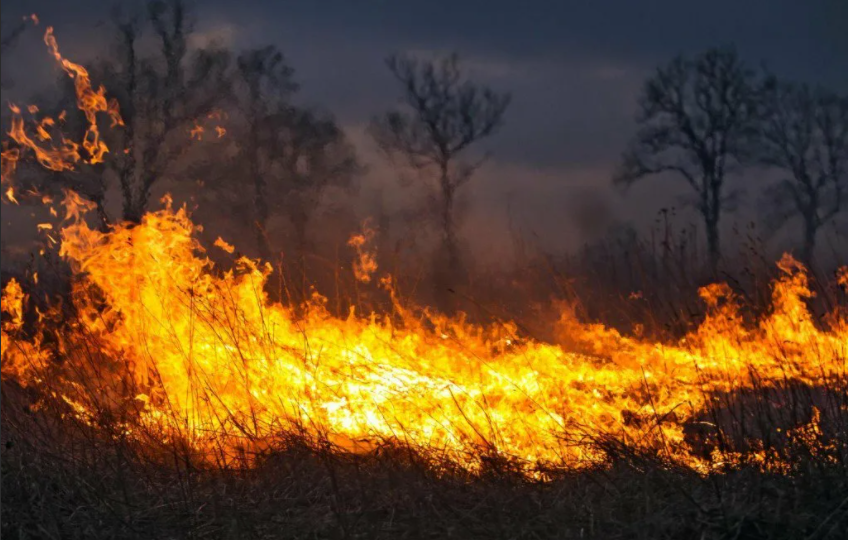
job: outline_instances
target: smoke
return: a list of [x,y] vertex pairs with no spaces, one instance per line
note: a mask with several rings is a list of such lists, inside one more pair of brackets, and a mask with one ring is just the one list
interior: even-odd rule
[[572,189],[572,195],[565,200],[565,211],[570,222],[582,239],[589,239],[599,235],[608,228],[614,218],[614,213],[610,205],[609,194],[604,192],[597,188],[580,186]]

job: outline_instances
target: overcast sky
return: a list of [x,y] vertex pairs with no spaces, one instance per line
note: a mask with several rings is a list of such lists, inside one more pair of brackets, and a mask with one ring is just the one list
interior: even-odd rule
[[[508,200],[515,223],[541,236],[546,245],[571,245],[604,229],[613,220],[649,221],[662,205],[675,203],[676,183],[662,179],[637,186],[626,198],[609,187],[609,176],[633,129],[636,97],[645,77],[657,65],[680,53],[693,53],[713,45],[734,44],[751,63],[763,61],[779,75],[848,91],[848,0],[714,0],[710,2],[613,0],[575,2],[547,0],[452,0],[405,1],[401,0],[195,1],[198,28],[204,39],[220,39],[238,48],[273,43],[286,53],[302,86],[301,99],[331,110],[370,157],[362,130],[372,115],[394,104],[398,93],[382,61],[393,51],[459,52],[475,75],[497,89],[512,92],[513,98],[504,129],[485,145],[494,157],[471,186],[473,199],[468,235],[485,235],[486,229],[503,230]],[[110,2],[39,0],[5,0],[1,6],[4,29],[21,14],[36,11],[44,23],[53,25],[67,53],[88,56],[96,52],[105,28],[96,24],[108,18]],[[748,221],[756,212],[755,185],[737,220]],[[383,164],[371,163],[373,170],[386,172]]]

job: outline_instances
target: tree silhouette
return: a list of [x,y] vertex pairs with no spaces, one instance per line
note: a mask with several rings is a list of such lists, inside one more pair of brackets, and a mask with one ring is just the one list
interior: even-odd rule
[[257,244],[260,256],[263,260],[270,261],[270,250],[267,235],[267,227],[269,218],[268,181],[270,162],[274,156],[275,148],[268,144],[271,140],[274,127],[269,120],[272,114],[281,109],[287,109],[290,95],[298,89],[293,80],[294,71],[286,62],[282,53],[272,46],[244,51],[237,58],[236,101],[244,122],[245,142],[241,147],[241,158],[246,162],[253,187],[253,205]]
[[509,94],[499,94],[487,87],[464,79],[457,54],[437,60],[424,61],[408,56],[391,56],[387,61],[388,67],[401,86],[403,109],[391,111],[373,120],[370,132],[382,149],[390,154],[400,154],[416,169],[435,172],[439,196],[439,217],[443,247],[450,272],[454,274],[460,269],[454,215],[457,191],[470,180],[479,163],[470,164],[461,160],[462,153],[472,144],[493,134],[502,124],[504,114],[510,101]]
[[305,279],[305,264],[304,257],[308,247],[308,227],[325,191],[331,187],[347,189],[354,187],[353,180],[362,171],[352,146],[341,129],[332,117],[307,108],[283,108],[269,118],[270,125],[275,126],[269,133],[271,137],[270,146],[275,148],[275,160],[280,169],[274,189],[278,195],[271,200],[283,209],[294,229],[296,246],[300,259],[301,273]]
[[766,95],[767,115],[763,123],[758,155],[762,163],[775,168],[788,175],[766,191],[769,203],[769,228],[776,231],[795,213],[801,217],[803,224],[802,258],[809,266],[813,261],[818,231],[848,206],[848,98],[822,89],[814,90],[805,85],[778,83]]
[[[219,106],[229,93],[230,81],[230,56],[227,51],[213,47],[190,50],[189,43],[192,25],[183,0],[153,0],[147,4],[146,14],[122,18],[115,16],[117,39],[115,56],[100,67],[110,94],[117,97],[125,124],[118,139],[109,146],[126,150],[109,161],[118,178],[123,202],[123,219],[138,223],[146,210],[153,185],[165,176],[176,160],[184,155],[187,147],[192,141],[190,134],[192,126]],[[151,30],[154,46],[144,42]]]
[[245,50],[238,55],[235,64],[231,99],[227,106],[227,135],[205,149],[206,160],[199,160],[189,167],[191,177],[202,179],[203,189],[190,195],[201,200],[204,210],[214,209],[233,218],[231,227],[247,226],[255,238],[259,257],[266,262],[276,262],[272,241],[269,229],[275,217],[283,217],[290,222],[293,232],[293,248],[285,260],[294,263],[291,270],[300,277],[301,288],[288,288],[288,292],[308,294],[306,256],[309,246],[309,230],[316,212],[321,209],[326,191],[331,188],[351,189],[361,169],[352,146],[332,116],[293,103],[298,87],[294,79],[294,71],[276,47],[268,46]]
[[716,270],[720,254],[719,226],[722,210],[735,194],[726,192],[726,179],[736,166],[747,164],[750,158],[752,142],[760,115],[760,94],[763,82],[760,76],[744,64],[732,48],[710,49],[692,59],[679,57],[659,69],[646,83],[640,100],[639,129],[613,179],[616,184],[628,186],[646,176],[670,172],[686,182],[696,195],[694,203],[705,223],[707,244],[712,270]]

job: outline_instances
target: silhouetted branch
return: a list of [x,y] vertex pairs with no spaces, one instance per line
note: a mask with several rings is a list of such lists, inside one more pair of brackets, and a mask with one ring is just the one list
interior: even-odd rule
[[658,70],[646,83],[640,101],[640,112],[637,118],[640,128],[614,176],[613,183],[627,187],[648,176],[671,173],[684,180],[698,197],[697,206],[705,221],[708,246],[714,266],[720,255],[718,226],[726,197],[723,193],[726,179],[734,165],[743,165],[750,161],[752,146],[761,112],[759,99],[769,80],[762,80],[741,61],[733,49],[712,49],[692,59],[677,58]]

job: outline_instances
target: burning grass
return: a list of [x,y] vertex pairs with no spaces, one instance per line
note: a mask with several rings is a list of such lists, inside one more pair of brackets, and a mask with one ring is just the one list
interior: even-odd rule
[[[753,455],[740,457],[719,428],[710,430],[695,446],[687,432],[725,395],[799,384],[828,389],[844,387],[848,325],[840,312],[830,313],[825,327],[815,325],[803,299],[810,295],[804,268],[787,256],[779,263],[783,275],[773,286],[773,310],[754,326],[743,324],[736,300],[728,287],[714,284],[701,290],[710,313],[698,329],[673,345],[628,338],[601,325],[583,325],[564,313],[559,325],[571,348],[525,339],[514,324],[477,325],[396,304],[396,316],[331,316],[319,295],[298,311],[267,300],[264,285],[270,269],[253,260],[239,259],[235,270],[217,273],[192,235],[195,228],[185,210],[164,209],[148,214],[138,226],[119,226],[104,234],[86,225],[77,197],[66,201],[71,222],[61,229],[61,251],[77,274],[71,297],[75,316],[69,320],[65,307],[39,312],[34,329],[24,334],[21,320],[26,298],[16,280],[7,285],[3,303],[10,318],[4,327],[4,374],[35,390],[49,381],[52,394],[86,422],[97,423],[102,416],[125,419],[128,436],[183,440],[209,463],[228,465],[262,451],[280,433],[302,431],[357,452],[389,441],[440,453],[473,471],[481,466],[480,456],[494,455],[519,463],[531,475],[547,469],[592,467],[607,460],[597,441],[617,440],[642,452],[661,452],[669,461],[705,472],[740,459],[752,459],[779,470],[789,464],[770,440],[782,441],[795,432],[762,433],[757,444],[744,443]],[[845,403],[828,390],[800,418],[823,436],[818,452],[829,453],[828,433],[820,430],[843,420]]]
[[[848,457],[848,318],[838,306],[822,318],[813,317],[805,301],[812,295],[805,268],[786,255],[778,264],[780,275],[771,285],[771,307],[752,322],[741,317],[741,302],[727,285],[715,284],[700,289],[708,315],[697,328],[674,342],[628,337],[600,324],[585,324],[564,309],[558,322],[559,344],[531,339],[513,322],[478,324],[401,303],[389,275],[380,275],[365,234],[354,236],[357,279],[378,280],[393,300],[391,311],[332,315],[320,294],[299,307],[270,301],[265,288],[271,269],[263,262],[233,256],[235,249],[223,239],[215,243],[234,263],[231,271],[215,267],[196,238],[197,228],[184,208],[174,209],[169,201],[136,224],[119,224],[104,232],[91,228],[85,219],[92,205],[68,191],[63,222],[43,227],[71,269],[71,293],[45,299],[34,274],[29,282],[10,280],[4,287],[2,337],[4,534],[56,537],[419,537],[687,537],[698,531],[704,537],[836,537],[848,516],[846,461]],[[42,159],[49,137],[36,141],[17,123],[15,141]],[[79,105],[117,116],[100,90],[95,101],[80,98]],[[4,184],[11,183],[12,162],[4,161]],[[848,269],[837,280],[848,288]],[[87,153],[102,159],[99,144]],[[76,90],[89,96],[88,80]]]
[[20,405],[28,399],[7,384],[3,392],[2,533],[4,538],[394,538],[700,538],[841,539],[848,522],[845,498],[848,488],[844,469],[809,455],[798,455],[799,467],[791,474],[765,472],[757,466],[744,466],[704,476],[686,468],[672,467],[656,456],[635,453],[623,446],[609,448],[609,463],[577,471],[559,471],[540,483],[495,460],[473,475],[449,462],[429,460],[407,447],[387,446],[366,454],[342,452],[295,435],[280,439],[247,469],[211,468],[195,460],[186,445],[162,445],[154,456],[149,445],[138,444],[101,424],[95,429],[72,418],[28,410]]

